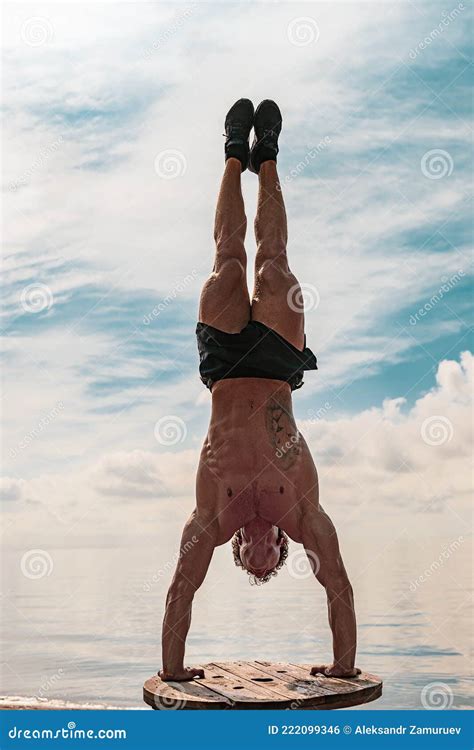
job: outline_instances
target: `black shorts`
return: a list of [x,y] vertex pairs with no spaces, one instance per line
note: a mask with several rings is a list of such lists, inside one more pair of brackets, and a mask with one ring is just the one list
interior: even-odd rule
[[196,331],[200,362],[199,370],[202,382],[210,389],[214,383],[222,379],[252,377],[281,380],[289,383],[292,391],[303,386],[303,376],[304,370],[317,370],[317,360],[312,351],[305,346],[302,352],[272,329],[257,321],[250,321],[238,334],[230,334],[198,321]]

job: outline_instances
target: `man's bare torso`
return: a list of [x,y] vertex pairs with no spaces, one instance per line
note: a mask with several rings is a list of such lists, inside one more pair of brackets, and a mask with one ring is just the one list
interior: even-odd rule
[[218,545],[227,542],[236,530],[261,519],[281,528],[295,541],[301,541],[300,525],[306,509],[318,505],[318,482],[316,469],[305,440],[297,429],[292,410],[291,390],[287,384],[280,381],[257,378],[237,378],[217,382],[212,388],[212,412],[208,432],[202,449],[197,478],[197,507],[199,512],[218,519]]

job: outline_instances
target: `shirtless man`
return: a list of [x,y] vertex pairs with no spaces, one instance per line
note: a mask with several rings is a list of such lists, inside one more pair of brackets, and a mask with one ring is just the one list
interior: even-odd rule
[[[317,369],[315,355],[305,346],[304,319],[301,290],[288,265],[286,215],[276,164],[282,117],[277,104],[267,99],[254,111],[251,101],[243,98],[233,105],[226,117],[225,169],[217,205],[215,224],[216,255],[213,270],[202,291],[197,329],[201,379],[212,391],[212,413],[199,464],[196,487],[196,507],[185,526],[181,542],[181,555],[167,596],[162,638],[163,666],[159,674],[162,680],[184,681],[204,676],[203,670],[184,667],[185,642],[190,625],[193,597],[205,578],[215,547],[232,540],[235,563],[247,571],[254,583],[266,583],[283,564],[288,552],[288,538],[303,545],[316,578],[326,590],[334,656],[333,664],[313,666],[311,674],[352,677],[361,671],[355,667],[356,627],[352,589],[341,557],[334,525],[319,504],[317,472],[305,440],[296,426],[292,410],[292,391],[302,385],[303,370]],[[248,167],[259,176],[259,194],[255,230],[257,247],[254,292],[250,301],[246,279],[247,258],[244,246],[246,219],[241,189],[241,172]],[[248,140],[253,126],[256,135],[250,151]]]

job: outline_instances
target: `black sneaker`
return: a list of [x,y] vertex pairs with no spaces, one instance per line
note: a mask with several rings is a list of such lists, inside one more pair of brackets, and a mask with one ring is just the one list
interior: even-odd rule
[[227,114],[225,121],[225,159],[232,157],[240,160],[242,165],[242,172],[247,168],[249,160],[249,142],[248,142],[250,131],[253,125],[254,109],[252,102],[248,99],[242,98],[233,105]]
[[282,114],[277,104],[271,100],[264,100],[258,106],[254,116],[254,125],[255,137],[251,149],[249,167],[250,171],[258,174],[261,164],[265,161],[272,160],[276,161],[277,155],[279,150],[278,145],[278,139],[282,126]]

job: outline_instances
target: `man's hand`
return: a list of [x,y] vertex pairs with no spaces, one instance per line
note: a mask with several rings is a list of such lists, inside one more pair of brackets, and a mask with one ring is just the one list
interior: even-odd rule
[[320,506],[318,508],[313,505],[308,507],[302,517],[301,528],[302,540],[316,577],[326,590],[329,620],[333,638],[333,663],[329,665],[318,665],[312,668],[311,675],[321,673],[329,677],[355,677],[361,672],[354,667],[357,637],[353,593],[342,559],[334,526],[330,519]]
[[189,681],[193,680],[195,677],[204,678],[205,674],[203,669],[189,668],[182,667],[184,668],[180,670],[171,671],[161,670],[158,673],[158,675],[162,681],[176,681],[180,682]]
[[204,676],[201,670],[186,669],[184,666],[186,637],[190,626],[193,600],[195,593],[205,578],[216,543],[218,531],[217,514],[212,516],[199,514],[196,509],[186,524],[182,536],[176,570],[170,585],[167,595],[162,637],[162,662],[163,668],[159,675],[162,680],[190,681],[197,676]]
[[336,665],[319,665],[311,668],[310,674],[314,676],[318,674],[322,674],[328,677],[355,677],[362,672],[360,669],[355,667],[349,670],[342,669]]

